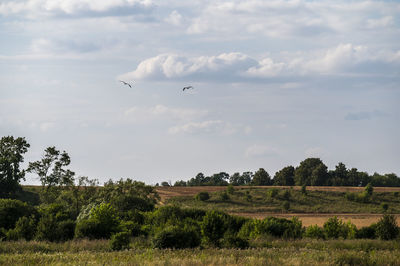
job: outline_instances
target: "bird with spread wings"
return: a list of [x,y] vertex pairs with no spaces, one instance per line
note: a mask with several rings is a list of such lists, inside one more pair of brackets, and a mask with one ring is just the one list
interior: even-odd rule
[[186,86],[188,87],[183,87],[183,91],[184,91],[188,89],[192,89],[195,87],[191,86]]
[[124,81],[120,80],[119,81],[121,82],[125,85],[130,86],[128,87],[132,88],[131,84],[128,83]]

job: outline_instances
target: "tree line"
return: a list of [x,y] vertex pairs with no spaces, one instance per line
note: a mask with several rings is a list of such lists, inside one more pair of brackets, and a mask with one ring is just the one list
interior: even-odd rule
[[[210,176],[206,176],[202,173],[197,174],[194,178],[192,178],[187,181],[182,180],[174,182],[173,186],[226,186],[230,184],[234,186],[244,186],[248,185],[261,186],[291,186],[295,185],[300,186],[352,186],[363,187],[369,184],[380,187],[396,187],[400,186],[400,179],[397,175],[393,173],[381,175],[375,172],[372,176],[355,168],[348,169],[345,164],[340,162],[336,165],[334,170],[329,170],[320,158],[307,158],[301,162],[297,167],[291,166],[287,166],[276,172],[273,178],[263,167],[255,172],[246,171],[241,174],[237,172],[231,175],[225,172],[216,173]],[[160,184],[163,186],[168,186],[172,185],[165,181]]]

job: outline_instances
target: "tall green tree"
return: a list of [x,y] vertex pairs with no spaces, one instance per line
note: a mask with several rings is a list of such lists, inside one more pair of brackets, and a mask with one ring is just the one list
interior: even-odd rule
[[276,173],[273,180],[275,186],[276,185],[286,186],[290,186],[294,185],[294,174],[295,168],[292,166],[289,166],[285,167]]
[[42,198],[45,202],[53,202],[63,188],[69,188],[73,186],[74,182],[74,172],[65,168],[70,164],[71,160],[69,155],[66,151],[61,152],[54,147],[46,147],[45,153],[40,161],[30,162],[27,171],[33,173],[37,174],[42,184],[43,189],[41,194]]
[[27,152],[27,151],[30,146],[25,139],[20,137],[16,138],[12,136],[7,136],[0,139],[0,197],[9,197],[13,195],[16,191],[20,189],[20,185],[19,184],[20,180],[25,180],[25,171],[20,169],[20,163],[24,161],[23,154]]
[[261,168],[257,171],[256,171],[254,175],[251,183],[252,185],[261,186],[272,185],[271,177],[270,177],[269,173],[262,168]]
[[313,185],[311,184],[317,185],[321,185],[326,183],[328,175],[325,173],[327,168],[325,164],[318,158],[308,158],[303,161],[300,164],[295,170],[294,180],[296,185]]

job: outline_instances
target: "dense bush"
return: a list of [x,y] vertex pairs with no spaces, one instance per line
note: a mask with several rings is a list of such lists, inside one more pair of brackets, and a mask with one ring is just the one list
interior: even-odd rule
[[376,234],[380,239],[387,240],[394,239],[398,236],[399,232],[399,229],[397,225],[396,218],[394,215],[385,214],[379,221],[377,224],[376,229]]
[[338,238],[341,236],[343,236],[343,233],[344,223],[339,219],[335,216],[330,218],[324,223],[323,227],[327,238]]
[[28,217],[32,215],[36,215],[37,213],[33,206],[31,206],[19,200],[9,199],[0,199],[0,228],[10,229],[14,228],[16,223],[21,217],[26,216]]
[[120,221],[117,215],[117,212],[114,207],[107,203],[103,203],[93,207],[91,211],[88,219],[80,220],[77,224],[75,231],[75,236],[79,238],[86,237],[94,239],[109,238],[114,233],[118,232],[120,229]]
[[17,232],[19,240],[21,238],[22,238],[28,241],[34,238],[36,231],[37,223],[36,219],[33,215],[29,217],[24,216],[20,218],[17,222],[15,227],[15,231]]
[[372,224],[372,225],[364,227],[361,228],[357,230],[356,237],[356,238],[361,239],[374,239],[376,238],[376,234],[377,224]]
[[308,226],[305,231],[305,237],[312,238],[320,239],[324,239],[325,238],[325,234],[323,228],[322,228],[317,225],[310,225],[312,226]]
[[118,250],[129,249],[130,239],[130,233],[125,231],[121,232],[119,232],[111,236],[110,244],[110,248],[113,250]]
[[200,192],[195,196],[196,200],[205,201],[207,201],[210,197],[210,196],[208,192]]
[[180,227],[175,226],[173,227],[168,227],[158,232],[154,237],[152,241],[155,248],[173,248],[177,249],[188,248],[193,248],[199,246],[201,242],[201,239],[198,233],[194,230],[188,229],[184,229]]
[[226,220],[226,215],[220,212],[214,211],[208,211],[204,217],[202,222],[201,225],[201,230],[202,234],[207,242],[215,246],[219,246],[219,241],[223,236],[227,229],[227,226],[225,222]]
[[226,248],[245,249],[249,247],[249,243],[247,239],[243,238],[233,234],[225,234],[225,235],[221,241],[221,246],[225,248]]

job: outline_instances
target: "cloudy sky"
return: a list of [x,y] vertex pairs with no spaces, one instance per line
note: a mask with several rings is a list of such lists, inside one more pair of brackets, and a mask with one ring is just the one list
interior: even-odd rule
[[[331,170],[339,161],[363,171],[400,174],[400,26],[400,3],[396,1],[362,1],[334,0],[330,1],[280,0],[214,1],[140,0],[0,0],[0,135],[24,136],[32,146],[24,158],[27,162],[40,159],[46,146],[54,146],[69,153],[72,159],[71,170],[101,181],[130,177],[147,183],[190,178],[201,172],[208,174],[223,171],[230,173],[256,170],[262,166],[271,174],[287,165],[297,165],[307,157],[320,157]],[[28,176],[26,183],[39,183],[35,176]],[[132,89],[123,85],[119,79],[133,83]],[[187,85],[195,86],[193,90],[181,91]]]

